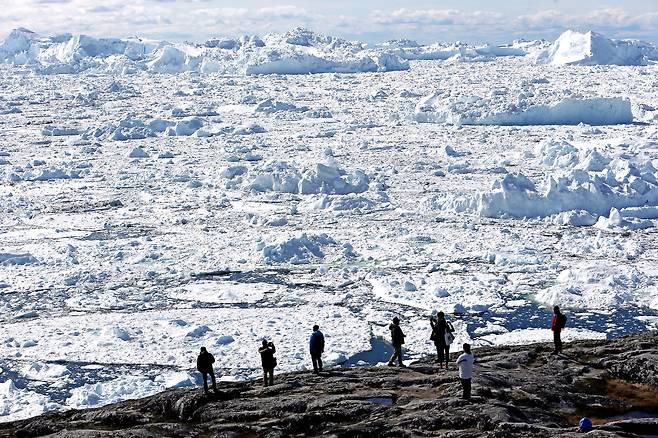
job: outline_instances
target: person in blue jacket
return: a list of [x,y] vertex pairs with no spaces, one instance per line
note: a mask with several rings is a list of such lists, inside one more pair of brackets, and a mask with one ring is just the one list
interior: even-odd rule
[[323,367],[321,355],[324,352],[325,342],[324,336],[320,330],[318,325],[313,325],[313,332],[311,335],[309,343],[311,357],[315,375],[322,371],[322,367]]

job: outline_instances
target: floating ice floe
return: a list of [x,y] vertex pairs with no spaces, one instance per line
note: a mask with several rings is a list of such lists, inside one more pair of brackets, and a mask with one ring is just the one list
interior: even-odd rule
[[343,195],[317,195],[304,204],[303,209],[307,211],[322,211],[329,210],[337,213],[352,214],[361,214],[378,210],[383,210],[392,208],[388,195],[383,191],[378,191],[368,195],[351,194]]
[[38,264],[39,262],[32,254],[28,253],[0,253],[0,266],[21,265]]
[[304,264],[323,259],[325,255],[323,248],[330,246],[337,247],[339,243],[325,234],[315,235],[309,235],[305,233],[297,237],[287,238],[283,239],[276,243],[268,244],[262,242],[257,245],[257,249],[259,250],[264,261],[268,263],[281,263]]
[[[6,357],[19,353],[27,360],[52,361],[85,361],[97,363],[159,364],[174,366],[182,370],[194,370],[194,355],[190,356],[190,352],[197,352],[201,346],[216,346],[211,349],[217,361],[215,368],[229,374],[255,377],[260,375],[260,358],[254,353],[265,335],[276,343],[281,371],[299,370],[309,365],[307,358],[307,332],[298,330],[300,322],[309,327],[316,323],[327,328],[325,335],[334,352],[348,357],[370,348],[370,334],[367,322],[359,318],[347,307],[332,305],[300,305],[289,311],[304,316],[292,318],[289,312],[280,308],[256,307],[246,308],[232,307],[221,309],[183,309],[143,312],[136,319],[134,314],[117,312],[27,320],[16,323],[5,323],[0,326],[0,339],[14,338],[16,343],[0,343],[0,354]],[[81,401],[91,392],[97,392],[92,398],[100,404],[104,398],[91,384],[83,391]],[[21,347],[28,334],[38,336],[38,345],[29,348]],[[118,327],[126,331],[130,338],[119,337],[114,330]],[[151,394],[163,388],[159,386],[149,388]],[[149,346],[148,355],[144,354],[144,345]],[[125,391],[124,396],[135,391]],[[114,394],[116,389],[107,389]]]
[[58,404],[51,402],[49,397],[29,390],[17,388],[16,385],[12,379],[8,379],[0,383],[0,417],[3,421],[14,421],[40,415],[45,412],[60,408]]
[[186,387],[196,385],[195,379],[188,372],[169,372],[152,379],[142,375],[131,375],[97,383],[87,384],[70,390],[70,397],[66,399],[65,403],[68,408],[85,408],[96,407],[125,400],[145,397],[172,387]]
[[595,262],[588,261],[579,263],[562,271],[557,277],[556,284],[535,294],[537,300],[550,306],[558,304],[571,309],[590,309],[603,310],[643,304],[644,295],[653,285],[653,281],[643,273],[631,266],[619,264],[613,261],[599,260]]
[[140,147],[135,147],[128,155],[129,158],[135,158],[140,159],[145,158],[149,158],[149,154],[143,149]]
[[268,163],[255,172],[248,186],[252,190],[258,192],[272,191],[286,193],[313,194],[339,194],[360,193],[368,191],[370,180],[367,174],[361,170],[357,169],[349,172],[332,163],[326,164],[317,164],[313,167],[301,171],[286,162],[278,161],[273,161]]
[[564,98],[548,103],[537,103],[532,101],[502,102],[497,98],[484,98],[477,96],[461,96],[456,99],[446,97],[443,93],[426,96],[415,107],[414,118],[419,123],[439,123],[459,125],[576,125],[581,123],[595,125],[627,124],[633,122],[633,115],[630,100],[623,98],[578,98],[574,97]]
[[545,152],[544,162],[562,167],[558,173],[548,174],[539,186],[521,173],[508,174],[494,182],[490,190],[464,196],[446,195],[433,196],[425,199],[424,204],[430,210],[446,210],[475,213],[487,217],[542,218],[566,212],[555,219],[558,223],[576,225],[593,225],[600,215],[608,217],[613,209],[619,210],[619,214],[613,212],[613,222],[620,226],[631,217],[652,217],[658,205],[658,184],[657,173],[650,160],[637,160],[633,162],[623,158],[611,159],[594,150],[583,153],[570,144],[558,143],[560,149],[557,153],[553,147],[540,146],[539,150]]
[[167,293],[171,298],[196,302],[221,303],[254,303],[260,301],[266,294],[277,290],[278,286],[261,283],[247,283],[204,281],[199,281],[184,286]]
[[[515,345],[552,342],[553,338],[553,332],[549,329],[531,328],[513,330],[507,333],[496,334],[492,334],[480,337],[475,343],[477,345]],[[607,334],[586,329],[576,328],[565,328],[562,332],[562,341],[569,342],[582,339],[592,339],[599,340],[607,338]]]
[[439,272],[414,276],[414,278],[409,278],[399,273],[391,271],[380,271],[367,275],[367,281],[371,284],[373,294],[378,298],[384,301],[427,310],[439,309],[447,313],[478,313],[503,304],[499,291],[500,287],[499,280],[496,276],[481,274],[472,277],[465,281],[464,277],[449,275]]
[[74,128],[70,128],[54,126],[47,126],[41,129],[42,135],[47,136],[74,136],[80,134],[79,130]]
[[266,100],[259,102],[255,108],[254,107],[254,112],[258,113],[262,113],[269,114],[279,112],[304,112],[309,111],[309,108],[305,106],[299,107],[293,104],[279,101],[271,99],[266,99]]
[[537,64],[566,65],[646,65],[652,60],[658,60],[658,50],[654,45],[636,40],[617,40],[609,39],[598,33],[590,31],[585,33],[569,30],[563,33],[551,46],[533,55]]
[[85,140],[96,139],[109,139],[117,141],[121,141],[142,139],[155,136],[155,132],[160,132],[155,130],[148,126],[141,120],[130,117],[126,117],[117,124],[110,123],[100,127],[87,129],[81,136]]

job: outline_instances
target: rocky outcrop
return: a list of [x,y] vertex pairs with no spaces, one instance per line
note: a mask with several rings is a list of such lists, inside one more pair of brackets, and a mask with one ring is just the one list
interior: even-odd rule
[[264,436],[268,437],[329,435],[337,437],[382,436],[401,437],[424,436],[462,437],[581,437],[575,426],[581,416],[588,415],[597,426],[587,437],[634,437],[658,434],[658,332],[623,337],[609,341],[583,341],[567,345],[564,355],[552,356],[550,345],[543,344],[482,349],[476,351],[477,363],[472,400],[462,400],[456,370],[440,370],[429,360],[413,364],[407,368],[369,367],[330,370],[321,375],[298,373],[276,376],[276,385],[264,389],[258,382],[224,383],[219,393],[207,397],[200,389],[174,389],[144,399],[132,400],[92,410],[55,413],[0,426],[0,436],[119,437]]

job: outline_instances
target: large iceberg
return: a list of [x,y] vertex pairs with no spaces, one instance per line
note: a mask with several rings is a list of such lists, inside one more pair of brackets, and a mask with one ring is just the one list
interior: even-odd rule
[[654,45],[636,40],[618,40],[608,39],[604,35],[591,31],[584,33],[568,30],[561,35],[551,46],[535,54],[535,63],[540,64],[563,65],[647,65],[649,61],[658,59],[658,50]]

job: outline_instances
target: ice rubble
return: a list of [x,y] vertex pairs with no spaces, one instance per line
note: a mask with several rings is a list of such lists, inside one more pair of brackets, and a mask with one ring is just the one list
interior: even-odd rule
[[557,304],[572,309],[603,310],[621,307],[630,303],[638,303],[642,298],[642,291],[648,291],[653,284],[652,280],[636,268],[608,260],[597,260],[596,262],[588,261],[577,263],[564,270],[557,276],[556,284],[535,294],[537,300],[550,306]]
[[523,48],[515,45],[507,46],[496,46],[488,44],[476,45],[468,45],[464,43],[436,43],[425,46],[418,43],[416,41],[402,39],[404,40],[391,40],[381,45],[380,48],[392,51],[396,55],[401,58],[407,60],[439,60],[460,59],[468,61],[488,61],[497,57],[512,56],[524,56],[529,52]]
[[72,389],[70,393],[70,397],[65,400],[66,407],[77,408],[86,408],[105,405],[128,399],[133,399],[145,397],[172,387],[183,387],[196,385],[196,381],[186,371],[157,376],[154,380],[142,375],[133,375],[122,377],[108,381],[88,384]]
[[[526,328],[511,331],[507,333],[487,335],[477,339],[476,345],[518,345],[534,343],[545,343],[552,342],[552,331],[538,328]],[[565,342],[570,342],[581,339],[595,339],[602,340],[608,336],[604,333],[582,328],[573,328],[567,327],[562,333],[562,340]]]
[[658,60],[658,49],[652,44],[634,40],[617,40],[609,39],[598,33],[590,31],[583,33],[571,30],[567,30],[549,47],[534,54],[534,60],[536,64],[568,65],[646,65],[652,60]]
[[[132,364],[156,363],[174,366],[183,371],[194,370],[194,353],[202,346],[211,346],[217,362],[216,369],[235,376],[250,377],[259,375],[260,361],[256,350],[263,337],[271,337],[286,360],[281,363],[281,371],[301,370],[308,365],[306,349],[307,333],[299,329],[300,319],[290,317],[290,312],[282,312],[280,308],[246,307],[228,307],[219,312],[215,309],[183,309],[141,312],[139,318],[129,313],[114,312],[42,319],[33,319],[18,323],[9,323],[0,325],[0,339],[16,338],[18,344],[0,343],[0,353],[3,357],[14,356],[18,353],[25,359],[79,361]],[[332,305],[298,305],[294,311],[300,315],[305,325],[316,323],[329,329],[325,333],[333,351],[348,357],[369,348],[370,337],[367,322],[359,318],[347,307]],[[37,335],[38,344],[29,348],[21,347],[23,341]],[[115,335],[115,327],[125,331],[130,336],[125,340]],[[81,395],[80,401],[84,402],[87,394],[97,391],[88,387]],[[144,355],[144,345],[150,346],[148,359]],[[187,336],[195,331],[197,336]],[[227,336],[235,340],[229,343]]]
[[658,205],[658,183],[656,171],[650,160],[639,160],[631,161],[622,157],[608,158],[595,149],[580,149],[567,142],[543,142],[535,151],[541,163],[558,167],[555,173],[547,174],[540,186],[521,173],[510,173],[495,181],[490,190],[467,196],[436,196],[425,199],[423,204],[430,210],[448,210],[473,213],[486,217],[543,218],[565,212],[572,212],[567,216],[558,216],[557,220],[564,224],[579,225],[592,225],[598,216],[609,216],[613,209],[620,210],[619,217],[652,217]]
[[361,193],[368,190],[370,179],[366,173],[358,169],[349,172],[333,163],[323,164],[319,163],[311,168],[304,169],[300,172],[297,168],[283,161],[271,161],[258,170],[248,184],[249,189],[258,192],[271,191],[285,193],[314,194],[338,194]]
[[405,70],[409,68],[408,63],[389,51],[368,49],[362,44],[328,36],[319,35],[304,29],[298,29],[282,34],[270,34],[263,38],[245,36],[234,40],[211,40],[202,45],[188,43],[176,44],[136,39],[95,38],[90,36],[66,34],[52,37],[43,37],[25,29],[15,29],[0,46],[0,61],[16,65],[27,65],[42,73],[76,73],[87,70],[110,73],[132,73],[142,71],[169,74],[187,72],[244,74],[249,75],[268,74],[348,73]]
[[26,389],[18,389],[12,379],[8,379],[0,384],[0,415],[1,421],[14,421],[39,415],[45,412],[60,408],[59,405],[50,401],[49,397]]
[[414,118],[418,123],[441,123],[459,125],[498,125],[502,126],[519,125],[576,125],[582,123],[592,125],[626,124],[634,122],[630,100],[623,98],[605,98],[595,97],[591,98],[573,97],[560,98],[546,103],[540,103],[521,97],[515,102],[499,96],[485,98],[477,96],[460,96],[456,98],[448,98],[442,92],[423,97],[415,107]]
[[323,194],[315,196],[308,200],[301,208],[306,211],[332,211],[338,214],[361,214],[378,210],[392,209],[390,199],[385,191],[377,191],[368,195],[353,194],[341,195],[327,195]]
[[[315,260],[322,259],[326,256],[322,248],[330,246],[339,247],[338,243],[326,234],[312,235],[304,233],[299,236],[295,237],[281,239],[274,243],[268,244],[261,242],[257,245],[257,250],[259,250],[263,259],[267,263],[278,263],[307,264]],[[344,247],[351,252],[351,247]]]

